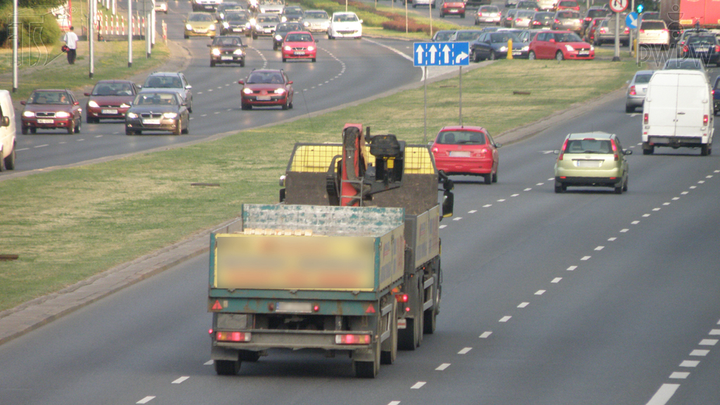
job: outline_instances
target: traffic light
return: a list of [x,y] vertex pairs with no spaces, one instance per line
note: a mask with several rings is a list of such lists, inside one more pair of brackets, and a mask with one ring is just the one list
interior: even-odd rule
[[638,13],[642,13],[644,8],[644,6],[642,3],[637,5],[637,11]]

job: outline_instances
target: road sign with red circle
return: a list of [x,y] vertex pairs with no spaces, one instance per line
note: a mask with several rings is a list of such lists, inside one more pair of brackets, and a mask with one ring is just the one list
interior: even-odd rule
[[628,1],[626,0],[609,0],[609,5],[611,10],[617,13],[623,12],[623,11],[627,9],[628,5]]

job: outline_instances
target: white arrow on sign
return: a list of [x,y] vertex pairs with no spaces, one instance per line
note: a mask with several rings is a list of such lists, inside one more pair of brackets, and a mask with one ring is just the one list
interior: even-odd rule
[[467,54],[463,52],[456,56],[455,61],[456,64],[459,64],[460,62],[468,57],[468,54]]
[[629,23],[630,24],[626,24],[634,27],[637,26],[637,19],[632,13],[630,14],[629,14],[627,18]]
[[423,63],[423,56],[424,52],[421,46],[418,46],[416,51],[417,55],[417,63],[418,65],[422,65]]
[[449,46],[447,45],[446,44],[442,51],[444,55],[444,64],[449,64],[450,58],[450,54],[451,50]]
[[435,55],[437,52],[437,47],[436,49],[435,45],[431,45],[431,46],[428,51],[430,54],[430,64],[434,64],[435,62]]

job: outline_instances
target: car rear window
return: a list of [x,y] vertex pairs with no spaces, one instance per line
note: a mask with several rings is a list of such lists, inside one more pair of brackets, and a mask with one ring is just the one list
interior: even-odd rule
[[689,46],[690,44],[697,45],[713,45],[717,44],[717,40],[716,37],[712,36],[692,36],[688,38],[687,43]]
[[664,22],[660,21],[643,21],[640,28],[643,30],[661,30],[666,29]]
[[490,13],[497,13],[500,11],[498,7],[494,6],[482,6],[480,9],[481,12]]
[[480,132],[462,131],[446,131],[439,134],[436,141],[438,144],[453,145],[461,145],[465,144],[472,145],[482,145],[486,144],[486,138],[484,134]]
[[612,146],[610,140],[584,139],[580,140],[569,140],[564,152],[569,154],[578,153],[589,153],[608,154],[612,153]]
[[673,59],[667,61],[663,69],[695,69],[702,70],[699,60],[689,59]]
[[638,74],[635,78],[635,82],[636,84],[640,84],[649,83],[650,80],[652,76],[652,74]]
[[607,15],[607,12],[604,10],[589,10],[587,16],[587,17],[591,18],[600,17]]
[[568,7],[574,7],[578,6],[578,3],[575,1],[561,1],[559,4],[559,6]]
[[558,18],[574,18],[576,19],[580,17],[579,13],[572,11],[561,11],[563,12],[558,12]]

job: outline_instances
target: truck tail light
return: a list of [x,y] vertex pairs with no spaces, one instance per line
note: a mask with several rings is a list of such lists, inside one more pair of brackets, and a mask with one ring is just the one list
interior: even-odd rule
[[648,113],[644,113],[643,118],[643,120],[644,124],[648,124],[649,116],[649,114]]
[[709,117],[706,113],[704,116],[703,114],[703,125],[707,125],[709,122]]
[[634,96],[634,95],[638,94],[636,93],[636,89],[634,85],[632,86],[631,86],[629,90],[629,94]]
[[339,334],[335,336],[335,343],[342,345],[365,345],[371,343],[371,335],[351,334]]
[[216,341],[237,342],[249,342],[251,339],[251,333],[247,332],[248,333],[242,332],[225,332],[218,331],[216,334]]
[[407,303],[409,300],[409,296],[406,294],[396,294],[396,298],[397,302],[402,303]]

